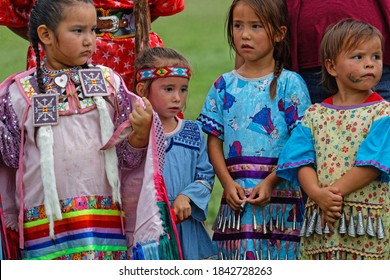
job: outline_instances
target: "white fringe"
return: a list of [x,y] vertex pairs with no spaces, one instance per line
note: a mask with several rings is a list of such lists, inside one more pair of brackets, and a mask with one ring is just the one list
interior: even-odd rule
[[54,228],[54,219],[58,220],[62,219],[61,209],[60,207],[57,189],[56,185],[56,181],[54,169],[54,158],[53,147],[54,141],[52,127],[50,126],[43,126],[38,129],[37,138],[37,144],[40,151],[40,156],[41,176],[44,189],[44,203],[45,207],[46,215],[49,221],[49,225],[50,235],[53,240],[55,239]]
[[[106,175],[109,183],[112,188],[113,201],[117,203],[121,204],[120,188],[120,184],[118,166],[118,160],[116,152],[116,148],[114,145],[113,147],[104,151],[105,161],[105,165]],[[108,142],[108,141],[114,132],[114,126],[110,116],[104,100],[101,96],[95,96],[93,99],[97,106],[99,113],[101,132],[101,136],[103,145]]]

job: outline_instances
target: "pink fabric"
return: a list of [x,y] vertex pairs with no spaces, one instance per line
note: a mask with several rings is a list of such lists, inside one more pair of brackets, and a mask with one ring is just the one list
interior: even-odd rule
[[[152,127],[149,139],[149,143],[145,162],[143,168],[132,171],[123,171],[122,184],[122,194],[123,206],[126,214],[126,230],[128,245],[129,248],[136,244],[152,240],[159,241],[160,235],[164,234],[160,210],[155,202],[160,201],[164,201],[168,207],[175,235],[179,249],[180,256],[182,259],[182,254],[177,231],[174,221],[164,182],[158,166],[159,166],[156,143],[156,135],[155,122],[152,122]],[[131,251],[127,254],[131,255]],[[139,183],[143,184],[140,187]]]
[[129,120],[127,120],[120,125],[106,144],[100,149],[102,150],[106,150],[116,145],[120,142],[124,140],[124,138],[128,136],[130,128],[131,128],[131,124]]

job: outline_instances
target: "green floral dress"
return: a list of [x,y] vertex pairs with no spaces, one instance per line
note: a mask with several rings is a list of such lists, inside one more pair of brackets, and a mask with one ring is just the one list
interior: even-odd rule
[[382,171],[378,178],[362,188],[345,196],[343,201],[342,218],[334,223],[335,232],[330,232],[328,227],[322,228],[320,223],[321,209],[309,198],[305,207],[305,219],[300,234],[301,238],[300,259],[390,259],[390,198],[389,193],[390,151],[389,147],[390,137],[390,104],[375,93],[370,96],[369,100],[360,105],[351,107],[342,107],[329,104],[327,100],[320,104],[314,104],[307,111],[301,125],[295,131],[286,145],[278,163],[277,175],[293,182],[297,182],[297,171],[300,166],[311,164],[316,168],[318,179],[321,187],[326,187],[332,184],[354,166],[373,166]]

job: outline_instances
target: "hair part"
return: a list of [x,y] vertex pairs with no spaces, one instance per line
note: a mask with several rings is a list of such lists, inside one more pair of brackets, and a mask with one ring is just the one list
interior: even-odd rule
[[56,34],[57,28],[61,21],[65,18],[67,10],[69,6],[74,5],[78,3],[87,3],[94,4],[92,0],[37,0],[33,6],[30,14],[28,27],[29,29],[28,36],[36,57],[36,71],[38,84],[40,92],[44,93],[46,90],[43,83],[43,72],[41,66],[41,59],[40,55],[39,44],[42,43],[39,38],[37,30],[39,26],[44,25],[51,30]]
[[380,31],[375,27],[365,22],[348,18],[331,25],[327,28],[323,36],[320,47],[320,51],[322,68],[322,76],[321,83],[326,90],[331,93],[335,93],[339,90],[335,78],[329,74],[325,66],[326,61],[329,60],[334,62],[339,55],[344,52],[348,52],[356,48],[360,44],[377,37],[382,41],[382,53],[383,51],[383,37]]
[[[135,74],[140,70],[150,68],[157,68],[161,67],[170,66],[185,67],[191,70],[190,64],[186,58],[181,54],[175,50],[170,48],[158,47],[152,48],[147,48],[142,51],[136,58],[134,64],[135,62]],[[146,84],[144,85],[148,93],[152,84],[153,80],[141,81]],[[137,83],[138,82],[134,79],[135,80],[134,89]]]
[[[226,21],[226,28],[228,44],[233,51],[238,52],[234,43],[233,28],[233,12],[238,3],[245,3],[251,7],[259,18],[267,33],[270,40],[274,42],[274,50],[273,57],[275,61],[274,76],[270,86],[270,94],[272,99],[276,96],[277,80],[281,73],[284,67],[288,66],[290,58],[290,52],[288,36],[289,32],[284,32],[282,28],[283,26],[288,27],[288,12],[285,0],[233,0],[233,1],[230,7]],[[281,39],[277,42],[275,40],[278,36]]]

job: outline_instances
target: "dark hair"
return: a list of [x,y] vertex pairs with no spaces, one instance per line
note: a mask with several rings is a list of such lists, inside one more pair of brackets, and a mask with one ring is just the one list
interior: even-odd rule
[[[146,48],[136,57],[135,62],[135,74],[140,70],[148,68],[152,68],[168,66],[172,66],[185,67],[191,69],[190,65],[187,59],[182,55],[175,50],[170,48],[157,47],[153,48]],[[144,82],[148,91],[153,80],[148,80]]]
[[[226,22],[227,39],[230,47],[236,52],[236,46],[234,45],[233,28],[233,11],[237,4],[241,2],[245,3],[251,7],[259,18],[267,33],[271,41],[274,41],[274,50],[273,57],[275,60],[274,77],[270,86],[270,94],[272,99],[276,96],[277,80],[283,69],[289,61],[290,52],[288,40],[288,31],[284,35],[281,27],[283,26],[288,27],[288,12],[285,0],[233,0],[229,10]],[[278,42],[275,42],[274,39],[277,35],[283,38]]]
[[383,38],[381,32],[376,28],[368,23],[352,19],[344,19],[334,24],[327,27],[321,42],[320,49],[322,68],[322,80],[321,82],[325,89],[331,93],[335,93],[338,91],[338,87],[335,78],[328,73],[325,66],[325,62],[328,60],[335,61],[338,55],[339,55],[343,52],[347,52],[353,50],[358,45],[378,36],[382,43],[382,53],[383,51]]
[[93,5],[93,1],[91,0],[37,0],[34,5],[31,11],[29,21],[29,30],[28,34],[30,42],[32,46],[36,57],[37,77],[40,92],[44,93],[46,90],[43,84],[43,72],[41,68],[41,60],[39,48],[39,43],[41,43],[38,35],[37,30],[40,25],[45,25],[56,34],[56,31],[59,24],[63,19],[65,15],[64,11],[68,6],[73,5],[80,2],[85,3],[89,3]]

